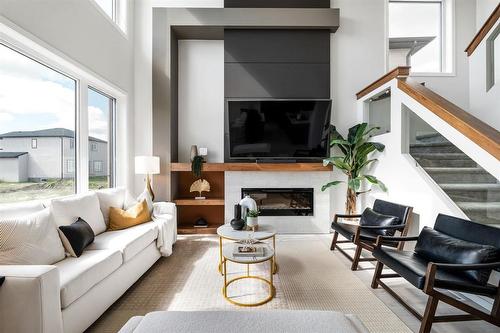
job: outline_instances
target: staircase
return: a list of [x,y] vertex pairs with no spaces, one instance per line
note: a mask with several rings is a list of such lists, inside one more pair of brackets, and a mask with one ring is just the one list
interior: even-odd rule
[[438,133],[417,136],[415,143],[410,144],[410,153],[418,163],[457,205],[472,221],[488,224],[497,224],[500,228],[500,184],[497,179],[487,172],[460,150]]

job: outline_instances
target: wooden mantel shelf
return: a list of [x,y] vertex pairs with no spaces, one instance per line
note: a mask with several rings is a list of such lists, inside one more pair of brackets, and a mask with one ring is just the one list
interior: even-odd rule
[[[291,172],[300,171],[320,171],[324,172],[333,170],[328,166],[324,167],[322,163],[204,163],[202,171],[207,172],[241,171],[293,171]],[[191,163],[171,163],[171,172],[191,171]]]

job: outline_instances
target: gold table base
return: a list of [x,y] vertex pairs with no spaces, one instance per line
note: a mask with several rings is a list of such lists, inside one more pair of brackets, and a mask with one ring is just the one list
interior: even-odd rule
[[[263,261],[252,263],[247,263],[247,275],[237,277],[227,281],[227,274],[223,274],[224,278],[224,285],[222,289],[222,293],[225,299],[231,303],[238,306],[247,307],[253,307],[262,305],[267,303],[272,300],[275,296],[276,290],[273,284],[273,277],[275,265],[274,255],[272,258],[268,259],[270,262],[270,276],[269,280],[263,277],[259,276],[250,275],[249,265],[254,264],[260,263]],[[239,280],[243,280],[244,279],[255,279],[260,280],[266,283],[269,287],[269,294],[267,298],[258,302],[252,303],[244,303],[236,301],[227,296],[227,287],[232,283]],[[226,267],[226,260],[224,260],[222,264],[223,268],[223,272],[227,272]]]

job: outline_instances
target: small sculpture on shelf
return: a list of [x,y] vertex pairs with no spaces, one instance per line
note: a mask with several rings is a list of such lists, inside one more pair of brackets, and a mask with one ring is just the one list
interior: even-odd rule
[[190,192],[199,192],[199,196],[196,196],[195,199],[200,200],[206,199],[206,197],[202,196],[202,192],[210,192],[210,185],[208,181],[204,179],[198,179],[197,181],[193,182],[193,183],[190,187]]

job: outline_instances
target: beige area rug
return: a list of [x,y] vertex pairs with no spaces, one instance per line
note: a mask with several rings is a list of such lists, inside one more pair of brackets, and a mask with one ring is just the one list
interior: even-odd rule
[[[284,235],[277,238],[277,250],[279,270],[274,276],[274,284],[276,288],[276,296],[270,303],[254,308],[245,308],[233,305],[224,299],[221,293],[223,282],[222,276],[217,272],[218,252],[218,238],[210,236],[191,236],[181,238],[176,244],[173,256],[166,258],[162,258],[105,313],[101,317],[88,331],[93,332],[116,332],[130,317],[160,310],[266,310],[279,309],[302,310],[330,310],[356,314],[371,332],[398,333],[411,331],[369,288],[362,283],[338,257],[339,253],[330,252],[325,236],[308,235],[304,236],[290,236]],[[239,301],[246,302],[264,299],[268,290],[266,285],[256,280],[241,280],[228,287],[229,296]],[[246,266],[232,264],[228,266],[229,276],[235,277],[246,273]],[[260,263],[257,267],[252,267],[252,273],[268,276],[269,266]]]

